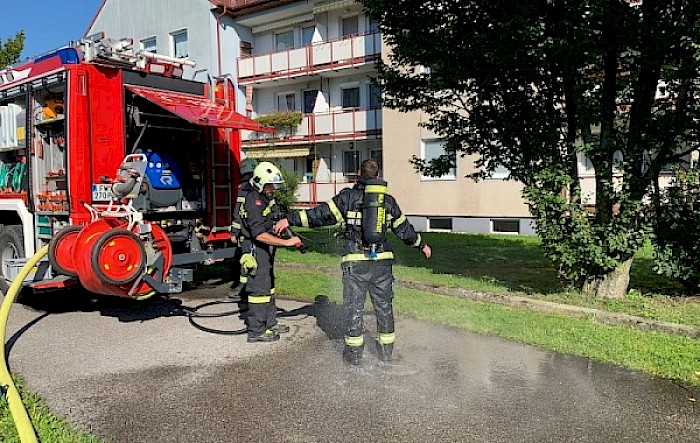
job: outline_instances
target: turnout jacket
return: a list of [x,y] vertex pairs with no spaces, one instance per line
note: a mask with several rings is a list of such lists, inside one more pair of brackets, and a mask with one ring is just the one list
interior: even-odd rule
[[274,235],[273,227],[276,221],[280,219],[280,214],[279,209],[274,199],[269,199],[263,194],[259,192],[251,186],[250,190],[247,194],[244,201],[241,206],[241,228],[240,235],[244,237],[252,240],[255,245],[273,249],[275,248],[255,240],[258,235],[266,232]]
[[[376,257],[370,254],[369,246],[362,236],[362,207],[364,190],[367,185],[366,180],[360,178],[353,188],[344,189],[330,200],[311,209],[292,212],[287,217],[291,226],[316,227],[341,224],[344,233],[345,241],[342,262],[359,261],[394,260],[393,251],[385,236],[383,241],[377,245]],[[384,194],[384,203],[387,228],[394,232],[396,236],[406,244],[422,249],[425,245],[420,235],[408,221],[394,198],[388,194]]]
[[238,239],[238,245],[241,246],[241,240],[246,239],[251,240],[251,235],[249,229],[243,225],[243,218],[247,218],[247,212],[245,206],[246,200],[248,196],[254,189],[248,180],[238,186],[237,198],[233,213],[233,219],[231,225],[231,236]]

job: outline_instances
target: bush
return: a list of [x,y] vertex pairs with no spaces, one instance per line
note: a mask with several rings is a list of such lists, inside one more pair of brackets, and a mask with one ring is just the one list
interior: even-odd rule
[[677,173],[674,179],[668,187],[660,192],[660,202],[656,214],[654,245],[655,272],[677,280],[690,290],[695,291],[700,288],[700,187],[698,171],[682,171]]
[[302,120],[302,113],[299,111],[288,111],[286,112],[279,112],[258,116],[256,120],[262,125],[271,127],[276,129],[285,128],[294,128],[300,124]]
[[296,194],[300,181],[300,177],[294,173],[285,170],[278,162],[274,162],[281,172],[286,185],[283,188],[276,192],[275,199],[283,215],[287,213],[290,207],[294,205],[297,201]]

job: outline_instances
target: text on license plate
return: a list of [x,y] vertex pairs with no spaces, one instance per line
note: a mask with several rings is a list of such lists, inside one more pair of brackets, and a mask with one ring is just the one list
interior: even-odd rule
[[92,184],[92,202],[99,201],[110,201],[113,196],[111,189],[112,184]]

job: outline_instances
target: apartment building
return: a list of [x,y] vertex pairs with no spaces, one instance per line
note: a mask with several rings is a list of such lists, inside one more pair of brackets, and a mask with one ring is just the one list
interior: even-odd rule
[[312,205],[326,200],[343,188],[353,186],[361,160],[372,157],[380,161],[382,177],[389,182],[390,192],[398,199],[404,212],[418,229],[435,231],[532,234],[534,230],[526,202],[521,197],[521,184],[504,180],[508,171],[500,171],[490,179],[476,183],[463,177],[474,169],[474,158],[457,158],[457,168],[440,178],[421,177],[408,161],[414,156],[428,159],[444,153],[443,141],[418,125],[427,116],[419,112],[407,114],[381,108],[379,91],[372,81],[376,76],[376,61],[388,55],[376,23],[364,14],[359,3],[351,0],[168,0],[167,7],[159,0],[105,0],[87,34],[102,31],[111,36],[132,36],[139,48],[174,57],[186,56],[198,63],[184,76],[204,81],[213,76],[228,75],[241,92],[237,101],[238,111],[253,117],[279,115],[295,111],[301,114],[298,123],[290,128],[281,128],[275,137],[254,133],[243,134],[243,147],[247,156],[260,159],[277,159],[287,170],[296,172],[302,178],[298,194],[300,205]]
[[230,10],[242,39],[241,46],[250,52],[241,56],[237,62],[238,84],[246,91],[247,109],[254,116],[295,111],[302,113],[300,124],[290,129],[282,128],[274,138],[250,134],[244,142],[247,155],[258,158],[280,158],[284,167],[299,174],[302,180],[299,190],[299,203],[311,204],[328,199],[341,189],[353,185],[361,161],[370,157],[382,160],[382,113],[378,89],[372,80],[376,73],[375,63],[381,58],[381,39],[375,23],[364,15],[359,4],[353,1],[229,1],[219,2]]

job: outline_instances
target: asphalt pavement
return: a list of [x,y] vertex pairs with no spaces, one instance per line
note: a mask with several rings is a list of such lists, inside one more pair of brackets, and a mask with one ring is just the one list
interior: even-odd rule
[[[9,367],[23,376],[28,387],[43,397],[51,408],[77,426],[114,443],[159,442],[373,442],[700,442],[700,391],[640,373],[510,341],[405,318],[397,318],[396,361],[390,365],[379,362],[370,341],[362,365],[355,367],[342,364],[341,309],[337,305],[278,300],[281,320],[292,329],[275,343],[247,343],[244,335],[223,335],[196,328],[184,314],[185,308],[225,299],[226,286],[210,286],[180,294],[170,299],[137,303],[108,297],[87,297],[74,291],[59,292],[12,309],[8,327]],[[232,332],[242,328],[240,313],[225,317],[196,319],[201,328]],[[208,305],[197,312],[212,313],[237,310],[237,304]],[[374,335],[374,318],[371,313],[366,316],[368,338]]]

